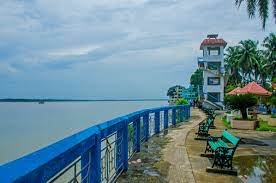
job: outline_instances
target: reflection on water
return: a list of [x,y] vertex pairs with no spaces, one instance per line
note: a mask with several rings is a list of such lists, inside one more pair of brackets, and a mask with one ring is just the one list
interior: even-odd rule
[[255,155],[253,156],[243,156],[235,157],[234,160],[235,169],[236,167],[241,178],[242,179],[246,181],[244,182],[252,182],[257,183],[268,182],[268,183],[272,182],[276,182],[276,155],[265,156]]

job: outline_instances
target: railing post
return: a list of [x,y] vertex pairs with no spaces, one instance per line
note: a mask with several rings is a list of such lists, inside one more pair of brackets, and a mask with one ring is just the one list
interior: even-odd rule
[[117,130],[117,134],[116,149],[116,171],[119,172],[123,169],[123,152],[122,154],[123,150],[123,132],[124,128],[121,128]]
[[161,133],[160,132],[160,112],[158,111],[159,112],[155,112],[155,134]]
[[188,118],[190,118],[191,114],[191,106],[189,104],[188,109]]
[[[101,181],[101,137],[100,133],[95,135],[95,145],[89,150],[81,156],[81,168],[85,170],[81,172],[82,177],[84,177],[88,175],[87,179],[83,182],[88,183],[100,183]],[[89,164],[88,166],[86,165]],[[86,168],[84,167],[87,166]]]
[[185,105],[185,116],[186,122],[188,120],[190,116],[189,112],[190,108],[191,107],[187,105],[186,107]]
[[173,108],[172,111],[172,125],[175,126],[176,124],[176,108]]
[[124,121],[124,122],[122,130],[122,157],[123,171],[127,171],[128,169],[128,120]]
[[144,127],[143,125],[144,128],[144,132],[145,140],[146,142],[149,138],[149,113],[147,112],[143,117]]
[[164,110],[164,129],[167,129],[168,127],[168,110]]
[[185,112],[184,114],[184,107],[180,106],[178,110],[179,116],[179,122],[183,122]]
[[133,126],[134,124],[134,140],[133,138],[134,142],[134,151],[136,152],[140,152],[140,118],[139,118],[135,120]]

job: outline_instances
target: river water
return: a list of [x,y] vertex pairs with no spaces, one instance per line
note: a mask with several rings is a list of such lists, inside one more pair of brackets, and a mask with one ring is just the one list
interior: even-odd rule
[[0,164],[2,164],[17,158],[46,146],[91,126],[119,116],[127,114],[134,111],[147,108],[158,107],[167,105],[166,101],[98,101],[96,102],[47,102],[43,104],[33,103],[0,103]]

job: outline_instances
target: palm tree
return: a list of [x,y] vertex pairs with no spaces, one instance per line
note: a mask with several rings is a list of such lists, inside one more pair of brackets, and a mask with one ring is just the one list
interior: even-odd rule
[[239,66],[241,67],[243,75],[243,78],[249,80],[247,81],[252,81],[252,80],[251,76],[254,75],[256,80],[258,72],[258,63],[259,51],[257,47],[258,47],[258,42],[251,40],[246,40],[244,41],[240,41],[240,50],[238,55],[237,56],[237,57],[239,61]]
[[269,68],[267,63],[268,61],[264,54],[263,50],[259,52],[258,61],[258,74],[260,81],[265,88],[267,81],[267,79],[270,79],[270,73],[271,68]]
[[238,46],[231,46],[233,47],[228,47],[226,51],[227,51],[225,59],[225,68],[227,72],[226,71],[225,84],[226,86],[229,81],[230,86],[231,85],[237,86],[242,81],[242,77],[240,73],[239,60],[240,47]]
[[245,1],[246,1],[247,5],[247,11],[249,18],[254,18],[257,10],[259,15],[259,16],[262,22],[262,26],[264,30],[265,29],[267,18],[268,20],[269,10],[269,2],[271,2],[273,7],[273,14],[276,24],[276,0],[236,0],[235,1],[236,6],[240,7],[241,3],[242,3]]
[[271,77],[276,76],[276,70],[275,72],[276,64],[276,35],[274,33],[270,33],[270,35],[264,39],[262,46],[266,49],[263,52],[263,53],[267,60],[267,64],[266,62],[265,67],[267,67],[269,72],[271,76]]

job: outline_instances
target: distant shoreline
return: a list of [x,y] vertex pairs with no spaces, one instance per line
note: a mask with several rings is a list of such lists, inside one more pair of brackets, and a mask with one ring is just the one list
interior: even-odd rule
[[169,99],[97,99],[93,100],[85,99],[11,99],[7,98],[9,99],[0,99],[0,102],[89,102],[112,101],[166,101]]

